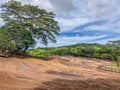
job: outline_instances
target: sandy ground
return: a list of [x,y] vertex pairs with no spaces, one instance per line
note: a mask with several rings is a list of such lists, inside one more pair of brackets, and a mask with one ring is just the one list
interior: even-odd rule
[[4,58],[0,57],[0,90],[120,90],[120,73],[118,73],[106,71],[99,69],[99,67],[108,65],[112,65],[115,63],[113,62],[106,61],[94,59],[80,58],[69,56],[59,57],[61,56],[55,56],[53,57],[49,57],[43,60],[42,59],[30,58],[17,58],[13,57],[9,58]]

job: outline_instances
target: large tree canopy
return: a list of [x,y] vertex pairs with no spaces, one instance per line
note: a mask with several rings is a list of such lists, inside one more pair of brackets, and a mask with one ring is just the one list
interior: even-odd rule
[[[1,35],[0,40],[1,44],[0,45],[1,47],[4,51],[7,50],[13,53],[15,52],[18,53],[22,51],[23,51],[25,52],[27,48],[34,45],[35,44],[35,40],[34,40],[29,32],[29,31],[26,30],[19,22],[15,21],[11,21],[5,24],[5,25],[0,28],[0,33]],[[14,45],[14,49],[13,47]]]
[[[0,7],[2,8],[1,18],[4,20],[5,24],[5,25],[2,26],[0,30],[1,34],[4,36],[4,34],[8,35],[6,37],[6,41],[9,38],[10,43],[13,44],[15,45],[18,51],[21,50],[25,51],[31,46],[35,44],[35,40],[36,40],[45,45],[46,45],[50,42],[55,43],[56,41],[55,36],[59,34],[60,29],[58,25],[58,23],[54,18],[55,16],[56,15],[51,12],[47,12],[46,10],[42,9],[41,9],[37,6],[29,5],[31,4],[25,5],[20,2],[12,0],[11,0],[6,3],[1,5]],[[9,33],[6,33],[4,32],[8,32]],[[2,33],[3,32],[5,33],[3,34]],[[2,38],[1,36],[0,39]],[[4,41],[5,43],[5,40],[3,40]]]

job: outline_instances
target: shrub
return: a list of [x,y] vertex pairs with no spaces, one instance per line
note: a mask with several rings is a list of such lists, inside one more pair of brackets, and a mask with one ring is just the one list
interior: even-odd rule
[[104,59],[108,59],[113,60],[114,58],[112,55],[108,54],[101,54],[101,58]]
[[120,56],[117,56],[117,60],[116,61],[117,67],[120,67]]

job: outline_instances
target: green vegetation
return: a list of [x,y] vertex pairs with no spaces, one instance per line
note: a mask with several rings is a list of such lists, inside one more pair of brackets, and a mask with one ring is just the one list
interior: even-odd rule
[[57,55],[63,56],[66,55],[70,55],[80,57],[96,58],[101,59],[112,60],[116,62],[118,67],[120,66],[120,48],[112,44],[100,45],[102,44],[86,44],[82,43],[84,44],[79,44],[68,46],[59,47],[53,48],[42,48],[32,49],[28,51],[28,53],[30,56],[39,57],[43,57]]
[[23,4],[20,2],[12,0],[11,0],[7,2],[6,3],[1,5],[0,8],[2,9],[1,16],[1,20],[2,18],[5,24],[4,25],[0,27],[0,52],[6,52],[14,54],[18,54],[25,53],[28,48],[32,47],[36,44],[36,40],[45,45],[46,45],[50,42],[49,41],[54,43],[56,42],[55,35],[58,35],[60,30],[59,25],[58,27],[58,22],[54,20],[55,14],[54,14],[51,12],[47,12],[46,10],[42,9],[41,10],[38,6],[34,6],[29,4]]
[[101,69],[114,72],[120,72],[120,67],[116,66],[103,66],[105,67],[101,67]]
[[28,50],[30,48],[35,46],[37,39],[37,43],[39,43],[39,42],[45,45],[47,45],[49,42],[56,43],[56,39],[55,36],[59,34],[60,30],[59,25],[58,27],[58,22],[54,20],[55,14],[51,12],[47,12],[46,10],[42,9],[41,10],[38,6],[34,6],[29,4],[23,4],[20,2],[13,0],[11,0],[0,6],[0,7],[2,10],[1,15],[1,19],[3,19],[4,23],[4,25],[0,27],[0,55],[1,53],[18,54],[25,54],[27,50],[27,53],[31,56],[38,57],[43,57],[57,55],[63,56],[64,55],[69,55],[81,57],[95,58],[102,59],[114,60],[116,63],[118,68],[119,66],[120,68],[120,40],[114,41],[110,41],[110,43],[105,45],[97,44],[79,44],[68,46],[59,47],[55,48],[44,48],[32,49]]
[[55,51],[58,49],[52,48],[39,48],[37,49],[31,49],[27,51],[28,54],[33,57],[38,57],[43,58],[48,56],[52,56],[55,55]]
[[44,56],[52,55],[62,55],[60,56],[67,55],[77,56],[84,57],[89,57],[94,58],[107,59],[114,60],[116,59],[116,55],[119,51],[120,53],[120,50],[118,49],[119,48],[113,45],[109,45],[93,44],[77,44],[75,45],[67,46],[52,48],[42,48],[32,49],[28,51],[29,54],[33,56],[41,57],[41,55],[43,56],[42,54],[44,54]]
[[112,66],[107,66],[107,68],[112,70],[119,71],[120,71],[120,67]]

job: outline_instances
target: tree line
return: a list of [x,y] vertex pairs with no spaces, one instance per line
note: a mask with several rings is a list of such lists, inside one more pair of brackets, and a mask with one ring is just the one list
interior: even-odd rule
[[79,57],[95,58],[100,59],[108,60],[112,60],[118,62],[120,62],[120,40],[116,40],[118,41],[111,41],[107,44],[96,44],[98,43],[93,44],[89,44],[85,43],[73,45],[67,46],[58,47],[54,48],[44,48],[32,49],[27,52],[32,56],[38,57],[42,57],[58,55],[62,56],[69,55]]

